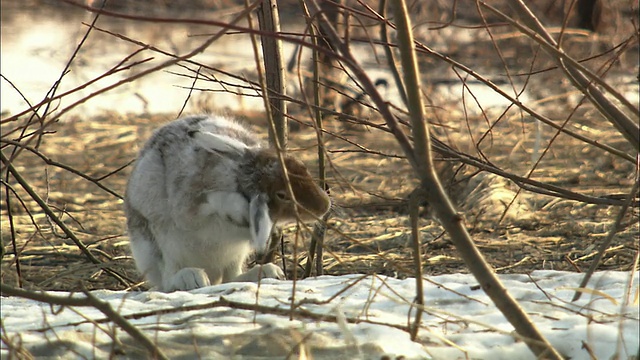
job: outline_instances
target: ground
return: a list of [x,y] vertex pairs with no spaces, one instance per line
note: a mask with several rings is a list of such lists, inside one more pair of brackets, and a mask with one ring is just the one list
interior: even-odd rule
[[[4,283],[17,284],[17,271],[10,226],[13,221],[23,287],[54,290],[78,290],[82,280],[88,288],[122,289],[140,285],[129,250],[121,199],[82,177],[58,166],[62,164],[95,179],[119,196],[123,195],[127,178],[139,147],[154,128],[171,119],[170,115],[128,115],[107,114],[89,119],[71,118],[51,126],[38,151],[52,161],[48,164],[28,150],[22,150],[13,165],[18,172],[98,259],[101,264],[93,264],[79,249],[42,211],[13,180],[11,189],[17,191],[24,204],[10,196],[10,213],[4,200],[2,204],[2,237],[5,253],[2,262]],[[323,261],[325,274],[374,273],[403,278],[414,274],[406,198],[417,182],[403,157],[388,157],[354,150],[338,138],[327,137],[331,166],[328,175],[334,207],[326,235]],[[524,192],[519,197],[526,210],[497,223],[504,206],[487,214],[477,211],[480,203],[467,204],[461,199],[468,227],[479,249],[498,273],[528,273],[537,269],[585,271],[605,238],[620,207],[587,204]],[[600,196],[626,193],[633,182],[634,166],[623,160],[606,155],[567,136],[560,136],[553,145],[551,160],[543,163],[535,178],[582,193]],[[467,271],[456,250],[436,221],[431,220],[428,211],[422,211],[421,229],[424,273],[432,275]],[[631,270],[638,247],[638,213],[636,208],[623,219],[624,229],[616,235],[599,266],[600,270]],[[505,135],[486,152],[495,163],[523,164],[509,168],[519,174],[526,173],[529,154],[523,150],[509,152],[523,135],[515,129],[532,124],[514,124],[512,131],[503,128]],[[284,228],[284,265],[289,278],[293,277],[293,264],[299,264],[295,274],[301,278],[307,258],[308,235],[291,225]],[[330,121],[328,127],[348,138],[356,139],[363,148],[371,148],[381,153],[400,155],[400,150],[388,134],[367,130],[342,131],[340,125]],[[314,169],[316,132],[303,128],[291,135],[290,149]],[[261,113],[244,113],[238,115],[258,129],[262,126]],[[113,269],[127,280],[123,283],[105,272],[105,268]],[[512,198],[515,190],[512,185],[499,185]],[[614,130],[601,133],[613,139],[617,136]],[[567,158],[577,163],[569,167],[563,165]],[[282,266],[282,256],[278,255],[275,261]],[[621,137],[617,145],[625,147]]]

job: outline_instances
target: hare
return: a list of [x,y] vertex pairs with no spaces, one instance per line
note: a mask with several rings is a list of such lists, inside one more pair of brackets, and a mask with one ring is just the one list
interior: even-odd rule
[[284,161],[295,200],[290,198],[282,167],[276,152],[262,147],[256,135],[235,121],[221,116],[192,116],[176,120],[156,130],[141,151],[128,181],[124,204],[131,247],[137,269],[153,285],[163,291],[189,290],[223,282],[242,281],[257,281],[264,277],[284,279],[284,272],[274,264],[258,265],[244,273],[246,259],[255,251],[262,252],[267,248],[272,227],[276,224],[299,219],[303,221],[316,219],[326,213],[331,205],[330,198],[313,180],[304,164],[296,158],[285,155]]

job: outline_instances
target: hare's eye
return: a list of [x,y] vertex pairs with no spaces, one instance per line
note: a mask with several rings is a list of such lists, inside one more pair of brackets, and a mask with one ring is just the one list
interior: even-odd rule
[[276,193],[276,197],[281,201],[286,201],[288,199],[286,191],[282,190],[283,191],[277,191]]

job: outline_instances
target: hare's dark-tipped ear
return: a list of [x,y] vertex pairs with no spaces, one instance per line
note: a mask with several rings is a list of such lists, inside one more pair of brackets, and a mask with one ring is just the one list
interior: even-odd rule
[[269,215],[268,198],[264,193],[259,195],[256,195],[251,199],[249,208],[250,230],[252,238],[252,246],[259,252],[263,252],[267,249],[271,232],[272,231],[273,223]]
[[189,136],[194,139],[195,143],[202,148],[210,152],[243,154],[247,150],[248,146],[244,143],[238,140],[225,135],[221,135],[199,130],[193,130],[188,132]]

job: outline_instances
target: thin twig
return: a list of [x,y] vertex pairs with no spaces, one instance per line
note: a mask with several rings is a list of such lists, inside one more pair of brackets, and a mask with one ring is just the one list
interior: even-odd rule
[[385,20],[386,16],[386,0],[381,0],[379,6],[378,12],[381,17],[380,37],[383,43],[387,43],[384,48],[386,56],[388,68],[390,69],[392,74],[401,98],[405,106],[408,107],[408,102],[405,88],[400,73],[396,64],[395,58],[392,47],[390,46],[390,42],[388,38],[388,25]]
[[414,274],[416,282],[416,295],[415,302],[417,305],[416,313],[414,323],[410,331],[411,340],[415,342],[421,322],[424,303],[424,296],[422,263],[421,238],[418,225],[419,219],[419,211],[420,203],[423,202],[425,195],[422,188],[418,188],[411,193],[409,200],[409,209],[411,225],[411,234],[413,251],[414,267]]
[[[17,248],[15,225],[13,214],[12,205],[10,200],[11,198],[9,194],[10,190],[15,192],[8,184],[10,177],[9,172],[7,172],[6,179],[7,183],[5,185],[5,195],[6,209],[7,215],[9,222],[11,243],[14,254],[17,278],[18,282],[18,286],[21,288],[23,287],[21,266],[20,261],[20,253]],[[4,255],[4,244],[0,242],[0,246],[2,249],[2,254],[0,257],[0,261]],[[25,207],[24,203],[21,204]],[[30,217],[32,215],[29,213]]]

